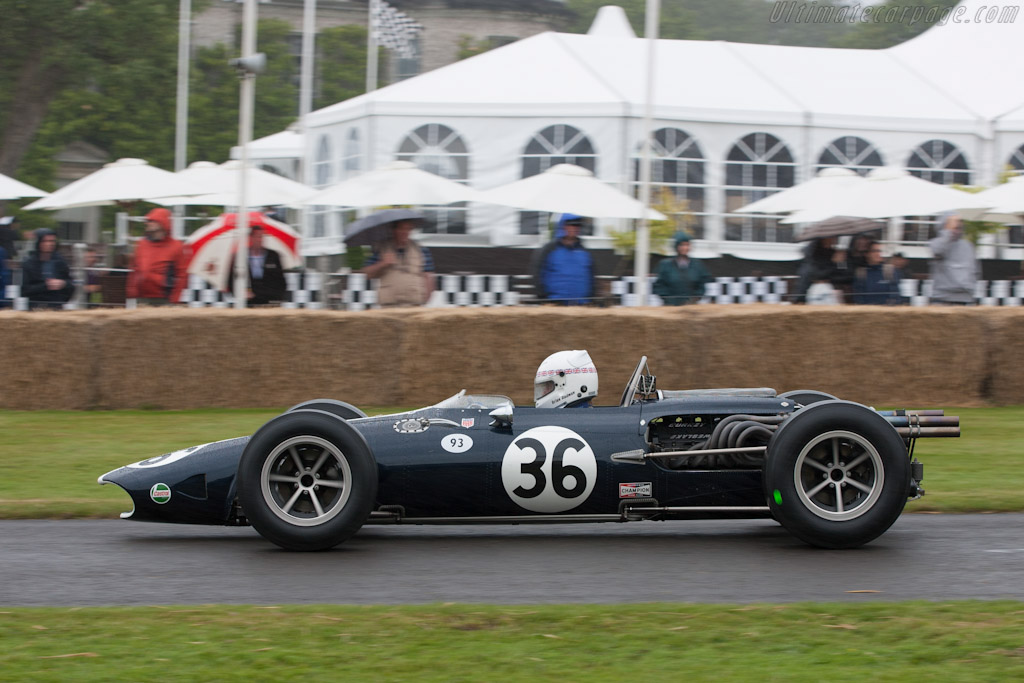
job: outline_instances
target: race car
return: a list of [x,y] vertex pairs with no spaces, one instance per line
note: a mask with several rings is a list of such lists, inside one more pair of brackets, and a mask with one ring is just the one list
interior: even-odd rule
[[117,484],[130,494],[135,508],[120,517],[140,521],[222,525],[252,525],[263,537],[288,550],[326,550],[348,539],[365,524],[425,524],[619,522],[713,518],[773,518],[794,535],[815,547],[852,548],[872,541],[895,523],[907,500],[922,496],[923,466],[913,455],[916,438],[960,436],[959,419],[937,410],[880,411],[817,391],[779,393],[767,388],[659,390],[644,355],[627,382],[618,405],[558,409],[515,405],[507,396],[461,393],[419,410],[370,417],[352,405],[328,398],[303,402],[267,422],[253,435],[188,448],[131,464],[98,477],[99,484]]

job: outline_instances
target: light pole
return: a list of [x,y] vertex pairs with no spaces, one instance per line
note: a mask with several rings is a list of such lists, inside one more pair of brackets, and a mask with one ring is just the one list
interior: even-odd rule
[[262,53],[256,53],[256,0],[245,0],[243,11],[242,42],[241,57],[229,62],[238,69],[240,79],[239,140],[241,169],[239,175],[239,195],[236,219],[236,240],[234,284],[235,308],[245,308],[247,303],[248,279],[248,248],[249,226],[247,187],[248,163],[248,146],[252,139],[255,84],[255,76],[265,68],[266,58]]
[[640,173],[640,200],[644,208],[644,212],[636,228],[635,263],[636,292],[639,305],[644,306],[648,303],[649,285],[648,281],[650,248],[649,230],[647,214],[651,198],[651,147],[656,53],[660,7],[660,0],[646,0],[645,33],[647,44],[647,73],[645,110],[643,122],[643,146]]

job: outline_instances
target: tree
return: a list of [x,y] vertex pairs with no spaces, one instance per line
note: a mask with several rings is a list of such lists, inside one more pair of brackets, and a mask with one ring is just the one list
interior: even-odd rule
[[870,7],[872,21],[857,22],[848,34],[834,41],[832,46],[847,48],[876,49],[886,48],[906,41],[922,33],[936,23],[942,17],[944,12],[957,4],[957,0],[894,0]]
[[[365,92],[367,57],[367,29],[362,26],[350,25],[322,30],[317,37],[317,87],[314,102],[314,108],[321,108],[356,96]],[[379,71],[386,73],[386,64],[383,53],[379,59]]]
[[[0,0],[0,63],[5,65],[0,71],[0,173],[14,176],[56,103],[66,111],[88,112],[109,107],[137,108],[148,105],[149,88],[158,86],[167,59],[173,79],[178,0]],[[106,103],[104,88],[114,84],[138,87],[132,99],[122,103]],[[50,132],[72,133],[74,122],[66,122]]]

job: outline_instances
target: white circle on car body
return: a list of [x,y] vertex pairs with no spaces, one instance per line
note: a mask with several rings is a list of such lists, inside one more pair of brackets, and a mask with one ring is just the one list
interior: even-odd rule
[[596,457],[591,447],[581,436],[569,429],[557,426],[545,426],[531,429],[518,436],[505,451],[501,468],[502,481],[506,492],[515,503],[524,509],[540,513],[557,513],[572,509],[584,502],[593,490],[597,476]]
[[470,450],[474,445],[472,437],[466,434],[450,434],[442,438],[441,445],[444,450],[451,453],[464,453]]

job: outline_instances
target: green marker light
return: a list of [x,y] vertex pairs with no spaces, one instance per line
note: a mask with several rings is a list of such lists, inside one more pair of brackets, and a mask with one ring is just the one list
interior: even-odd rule
[[781,506],[782,502],[782,497],[780,491],[777,489],[775,489],[773,494],[774,500],[776,504]]

